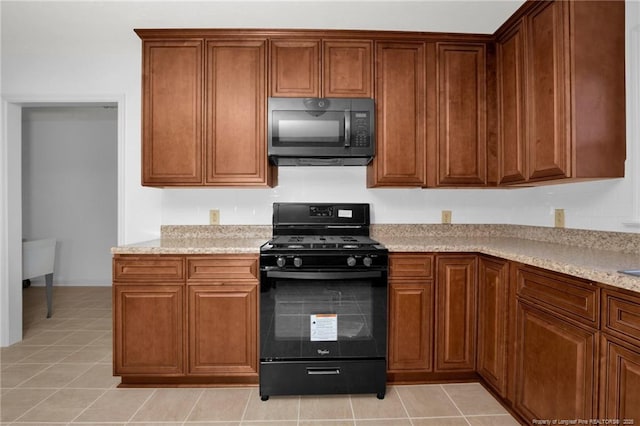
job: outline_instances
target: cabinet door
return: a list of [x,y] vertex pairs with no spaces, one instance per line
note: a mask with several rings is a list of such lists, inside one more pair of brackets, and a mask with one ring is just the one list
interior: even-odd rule
[[182,375],[184,371],[183,352],[184,345],[183,322],[183,285],[121,285],[114,285],[114,375],[136,375],[173,376]]
[[320,40],[299,40],[271,40],[271,96],[276,97],[320,97]]
[[596,381],[598,367],[596,330],[575,325],[568,320],[541,311],[518,299],[517,307],[516,363],[515,376],[516,385],[514,407],[528,422],[534,419],[589,419],[596,418]]
[[425,150],[426,138],[425,129],[426,117],[425,113],[426,103],[425,80],[426,76],[425,61],[425,44],[416,42],[397,43],[389,42],[377,42],[376,50],[376,154],[368,169],[368,186],[416,186],[420,187],[425,185]]
[[624,420],[640,419],[640,349],[636,346],[618,344],[603,333],[601,340],[601,346],[603,362],[603,368],[601,372],[600,387],[600,413],[598,418],[607,419],[618,419],[621,425],[628,424],[634,424]]
[[437,43],[438,95],[438,120],[437,150],[438,172],[436,185],[485,185],[487,178],[486,151],[486,57],[485,44]]
[[143,41],[143,118],[142,154],[143,158],[142,185],[194,185],[203,183],[202,162],[202,106],[203,44],[201,40],[187,40],[183,41]]
[[476,256],[466,256],[450,255],[437,257],[437,265],[435,321],[435,371],[475,371],[476,337],[476,274],[477,260]]
[[478,275],[478,317],[477,368],[478,372],[502,397],[506,397],[507,369],[507,350],[509,303],[509,262],[481,256],[479,260]]
[[369,98],[373,96],[372,83],[373,66],[372,61],[372,41],[363,41],[333,40],[323,42],[323,97],[364,97]]
[[394,372],[412,371],[427,372],[432,371],[433,289],[433,281],[429,280],[421,281],[390,281],[389,314],[389,337],[388,372]]
[[568,44],[569,31],[568,14],[569,2],[557,1],[555,2],[543,2],[526,16],[526,40],[527,68],[526,72],[528,109],[527,116],[528,171],[530,179],[562,178],[570,175],[570,130],[568,113],[570,109],[570,100],[568,82],[569,71]]
[[203,285],[188,285],[189,339],[189,359],[188,374],[217,375],[257,375],[258,370],[257,337],[257,311],[258,307],[257,296],[257,282],[243,284]]
[[524,37],[521,20],[515,26],[510,29],[499,38],[496,44],[497,64],[498,102],[498,121],[499,125],[498,134],[498,157],[499,167],[498,184],[504,184],[522,182],[526,180],[526,152],[524,127],[525,123],[524,74]]
[[211,185],[269,185],[267,157],[265,140],[266,66],[266,41],[260,39],[254,41],[208,41],[207,46],[207,83],[206,122],[206,184]]

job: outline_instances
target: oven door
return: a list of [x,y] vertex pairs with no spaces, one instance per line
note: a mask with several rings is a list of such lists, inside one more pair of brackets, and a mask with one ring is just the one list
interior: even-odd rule
[[387,317],[387,275],[385,270],[372,270],[350,271],[261,271],[261,319],[261,361],[337,359],[386,359]]

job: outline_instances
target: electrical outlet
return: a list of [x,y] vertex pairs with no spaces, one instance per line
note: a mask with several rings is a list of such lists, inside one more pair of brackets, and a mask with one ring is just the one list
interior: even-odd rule
[[441,215],[441,220],[442,224],[451,224],[452,216],[452,211],[450,210],[442,210]]
[[220,222],[220,214],[218,209],[211,209],[209,212],[209,221],[210,225],[218,225]]
[[554,218],[554,223],[556,228],[564,228],[565,226],[565,214],[564,209],[555,209]]

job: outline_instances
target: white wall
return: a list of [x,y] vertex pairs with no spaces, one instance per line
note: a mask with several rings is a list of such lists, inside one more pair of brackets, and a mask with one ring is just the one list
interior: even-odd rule
[[57,250],[55,264],[55,285],[111,285],[111,261],[110,248],[117,244],[117,110],[112,106],[35,107],[22,108],[22,237],[28,239],[53,238],[57,239]]
[[[120,203],[119,244],[157,238],[161,224],[206,223],[208,208],[220,208],[222,223],[270,223],[270,204],[274,201],[305,200],[347,200],[372,202],[375,222],[437,222],[442,209],[453,209],[453,221],[461,223],[502,223],[552,225],[552,208],[565,208],[567,227],[638,232],[629,222],[640,224],[639,186],[630,176],[640,174],[638,129],[638,30],[640,10],[638,1],[627,1],[627,32],[628,68],[627,77],[628,97],[628,145],[627,178],[613,181],[553,186],[518,190],[436,190],[366,189],[364,168],[280,168],[280,186],[269,190],[189,190],[144,188],[140,186],[141,66],[141,44],[133,28],[197,27],[206,28],[329,28],[492,33],[523,1],[313,1],[291,2],[269,1],[183,2],[149,1],[116,2],[4,1],[0,3],[1,35],[2,149],[0,205],[2,223],[0,239],[0,310],[9,304],[8,282],[16,275],[14,262],[19,243],[10,235],[20,218],[11,218],[12,194],[20,189],[19,178],[11,170],[11,164],[18,160],[19,132],[11,130],[20,114],[10,112],[25,99],[37,102],[65,99],[119,100],[121,149],[119,153]],[[5,342],[6,312],[4,308],[1,343]]]

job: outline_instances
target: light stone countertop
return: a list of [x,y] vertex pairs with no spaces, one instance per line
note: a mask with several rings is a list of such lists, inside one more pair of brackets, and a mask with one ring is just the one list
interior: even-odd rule
[[[640,235],[578,230],[563,230],[559,232],[546,228],[493,225],[444,226],[432,225],[419,226],[413,225],[379,225],[372,236],[386,246],[390,252],[464,252],[485,254],[523,263],[617,287],[640,292],[640,278],[616,272],[623,269],[640,269],[640,251],[638,245]],[[204,254],[258,254],[261,245],[268,241],[270,226],[165,226],[160,239],[111,248],[113,254],[135,254],[139,255],[160,254],[195,255]]]
[[617,251],[587,248],[518,238],[504,237],[434,237],[420,236],[418,237],[381,237],[377,239],[393,252],[475,252],[519,262],[609,285],[634,291],[640,292],[640,278],[616,272],[623,269],[640,269],[640,253],[626,253]]
[[261,245],[267,242],[269,238],[246,238],[220,237],[218,238],[165,238],[115,247],[111,249],[112,254],[176,254],[180,255],[209,254],[259,254]]

